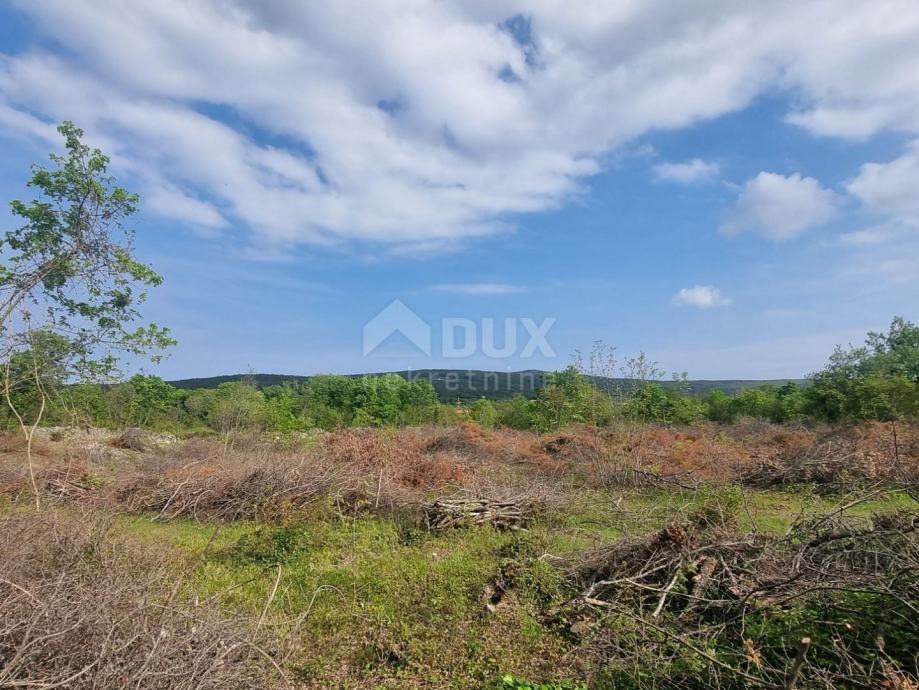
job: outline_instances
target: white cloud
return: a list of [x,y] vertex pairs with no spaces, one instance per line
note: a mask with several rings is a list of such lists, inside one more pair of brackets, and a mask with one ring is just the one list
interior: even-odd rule
[[150,209],[162,216],[187,222],[193,225],[208,228],[217,228],[224,227],[227,223],[220,213],[213,205],[190,196],[182,191],[168,184],[156,184],[150,183],[148,187],[144,200]]
[[48,122],[73,119],[121,165],[180,192],[175,209],[156,203],[156,210],[217,223],[207,204],[228,221],[248,226],[253,245],[368,243],[402,250],[439,248],[508,229],[507,216],[545,210],[563,203],[615,152],[650,130],[680,128],[746,107],[758,94],[777,89],[794,94],[799,103],[790,120],[816,133],[859,138],[886,129],[919,133],[919,5],[912,0],[779,0],[767,3],[594,2],[577,9],[553,0],[527,3],[531,41],[501,27],[522,9],[510,0],[417,0],[298,3],[276,0],[134,2],[18,0],[16,4],[69,57],[65,60],[38,42],[28,52],[0,58],[0,127],[45,138]]
[[503,283],[490,283],[483,282],[479,283],[445,283],[432,286],[432,289],[436,291],[465,295],[501,295],[522,293],[526,291],[524,287]]
[[795,237],[805,230],[828,221],[835,213],[833,192],[821,187],[816,179],[795,173],[788,177],[778,174],[763,171],[747,182],[733,207],[726,215],[721,227],[723,234],[732,235],[746,231],[756,232],[773,241],[787,240]]
[[720,172],[720,164],[707,161],[697,158],[684,162],[666,162],[655,165],[652,169],[657,180],[676,182],[682,184],[688,184],[709,181],[715,178]]
[[892,223],[862,229],[841,234],[838,239],[838,243],[842,245],[861,247],[868,247],[882,245],[898,237],[901,233],[902,228]]
[[861,201],[865,208],[871,211],[889,216],[898,222],[908,225],[919,225],[919,139],[912,142],[903,156],[886,163],[869,163],[861,166],[859,174],[847,184],[847,190]]
[[674,304],[682,306],[690,306],[702,309],[707,309],[715,307],[731,305],[732,301],[731,299],[721,294],[719,288],[708,285],[696,285],[691,287],[682,289],[674,296],[673,300]]

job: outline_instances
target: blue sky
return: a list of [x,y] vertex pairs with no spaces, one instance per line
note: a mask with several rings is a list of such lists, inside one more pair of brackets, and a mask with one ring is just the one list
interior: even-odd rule
[[[37,0],[0,6],[0,192],[5,199],[24,197],[28,166],[57,145],[54,123],[71,118],[106,152],[120,181],[143,196],[136,224],[138,255],[165,275],[144,314],[172,329],[179,343],[165,363],[147,369],[168,378],[254,371],[283,373],[354,372],[437,366],[498,369],[558,368],[600,339],[629,356],[643,349],[667,371],[686,371],[694,378],[800,377],[821,366],[836,343],[856,342],[897,315],[919,320],[919,7],[910,1],[733,3],[587,3],[577,12],[565,4],[414,0],[374,3],[197,2],[120,3]],[[483,319],[555,319],[547,337],[555,356],[442,356],[439,325],[444,318],[469,318],[481,334]],[[365,357],[362,326],[396,298],[434,326],[434,352],[430,357],[397,338]]]

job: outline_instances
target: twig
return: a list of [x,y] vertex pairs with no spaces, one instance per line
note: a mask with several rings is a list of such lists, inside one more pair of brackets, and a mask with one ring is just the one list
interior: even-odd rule
[[810,637],[806,637],[801,640],[796,657],[791,667],[788,672],[783,686],[784,690],[792,690],[796,684],[802,668],[805,662],[807,652],[811,643]]
[[655,618],[660,614],[664,606],[667,596],[675,585],[681,572],[682,563],[677,568],[672,579],[669,583],[661,592],[657,606],[651,616]]

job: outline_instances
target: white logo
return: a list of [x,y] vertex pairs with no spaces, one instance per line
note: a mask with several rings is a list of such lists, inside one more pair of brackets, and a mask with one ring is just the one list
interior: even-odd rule
[[368,356],[384,342],[396,333],[400,334],[425,355],[431,356],[431,329],[429,325],[401,301],[396,299],[372,319],[363,326],[363,355]]
[[[529,358],[539,355],[553,359],[556,355],[547,338],[549,331],[556,322],[556,318],[544,318],[538,323],[531,318],[523,317],[504,318],[500,326],[496,324],[496,319],[489,317],[477,321],[468,318],[446,317],[440,320],[440,356],[449,359],[469,357],[479,353],[489,358],[497,359],[514,357]],[[397,299],[392,302],[363,327],[363,356],[370,355],[395,334],[399,333],[412,345],[429,358],[432,351],[432,327],[401,301]],[[522,329],[527,337],[522,349],[518,349],[518,332]]]

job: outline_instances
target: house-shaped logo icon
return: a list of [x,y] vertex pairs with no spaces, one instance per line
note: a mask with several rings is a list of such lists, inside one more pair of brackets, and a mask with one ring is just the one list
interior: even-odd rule
[[363,355],[368,356],[395,333],[400,334],[425,355],[431,356],[431,329],[429,325],[401,301],[396,299],[363,326]]

